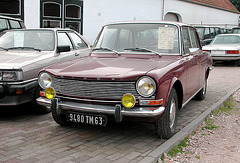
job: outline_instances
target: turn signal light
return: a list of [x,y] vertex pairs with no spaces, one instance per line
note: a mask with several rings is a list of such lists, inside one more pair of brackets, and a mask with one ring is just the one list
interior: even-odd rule
[[227,50],[227,54],[239,54],[239,50]]
[[23,88],[19,88],[17,89],[16,90],[16,94],[23,94],[24,93],[24,89]]
[[163,99],[158,99],[160,100],[141,100],[139,101],[140,105],[147,106],[156,106],[164,104],[163,103]]
[[43,97],[45,97],[45,92],[44,91],[40,91],[39,95]]

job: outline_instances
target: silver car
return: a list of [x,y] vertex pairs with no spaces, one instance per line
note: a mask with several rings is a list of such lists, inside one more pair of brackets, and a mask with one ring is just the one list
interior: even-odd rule
[[216,36],[210,45],[203,46],[203,50],[210,52],[211,55],[213,60],[216,61],[229,61],[233,60],[237,62],[235,63],[238,65],[240,65],[240,34],[221,34],[217,36]]
[[41,68],[57,63],[70,60],[75,59],[89,55],[90,49],[89,43],[80,35],[74,31],[69,29],[20,29],[18,30],[4,31],[0,37],[0,106],[4,106],[17,105],[32,101],[34,105],[35,110],[40,113],[46,113],[50,112],[50,108],[43,107],[38,105],[35,100],[39,95],[39,91],[37,79],[38,73]]

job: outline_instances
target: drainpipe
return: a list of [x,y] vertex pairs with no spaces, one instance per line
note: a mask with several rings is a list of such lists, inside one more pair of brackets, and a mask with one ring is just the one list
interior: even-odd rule
[[62,17],[61,22],[62,20],[61,28],[65,28],[65,0],[62,0]]
[[164,12],[165,4],[165,0],[162,0],[162,22],[164,19]]

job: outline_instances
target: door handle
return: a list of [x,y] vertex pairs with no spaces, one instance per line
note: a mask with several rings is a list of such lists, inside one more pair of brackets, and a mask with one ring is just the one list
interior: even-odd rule
[[79,56],[79,53],[75,53],[75,56]]

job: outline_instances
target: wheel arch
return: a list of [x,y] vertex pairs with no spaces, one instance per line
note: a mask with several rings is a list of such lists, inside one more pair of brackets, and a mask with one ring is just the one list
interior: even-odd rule
[[210,71],[210,70],[209,66],[206,71],[206,79],[208,79]]
[[176,90],[178,99],[178,108],[180,109],[182,107],[183,95],[183,89],[182,84],[178,79],[176,82],[175,80],[175,84],[174,82],[172,89],[173,88]]

